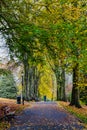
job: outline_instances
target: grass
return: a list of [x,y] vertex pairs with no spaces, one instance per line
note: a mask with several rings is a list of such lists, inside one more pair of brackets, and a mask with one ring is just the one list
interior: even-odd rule
[[[3,112],[2,114],[1,107],[5,105],[6,105],[10,107],[11,111],[15,111],[16,114],[20,114],[22,110],[28,107],[30,107],[29,103],[27,102],[26,101],[24,105],[20,104],[18,104],[17,105],[16,100],[3,98],[0,98],[0,118],[4,117],[3,116]],[[0,123],[0,130],[5,130],[10,127],[10,123],[4,120],[1,120]]]
[[59,104],[65,109],[69,112],[74,115],[83,123],[84,123],[84,124],[87,128],[87,106],[82,106],[82,108],[77,108],[74,106],[69,106],[69,102],[65,102],[59,101]]

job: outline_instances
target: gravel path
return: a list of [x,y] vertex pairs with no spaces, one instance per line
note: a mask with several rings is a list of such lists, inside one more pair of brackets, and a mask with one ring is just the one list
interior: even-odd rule
[[58,106],[55,102],[39,102],[37,103],[32,103],[32,107],[25,110],[23,112],[21,115],[15,117],[15,119],[14,123],[11,123],[11,128],[8,130],[86,130],[75,117],[71,115],[63,109],[59,107]]

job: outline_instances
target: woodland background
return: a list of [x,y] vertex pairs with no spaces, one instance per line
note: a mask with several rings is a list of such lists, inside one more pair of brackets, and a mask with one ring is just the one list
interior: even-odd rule
[[[9,52],[9,60],[5,63],[0,62],[1,69],[0,70],[0,97],[14,98],[18,95],[22,94],[26,100],[37,99],[42,100],[45,94],[49,100],[55,100],[70,101],[70,105],[74,105],[77,107],[81,107],[81,101],[87,105],[87,0],[63,0],[65,1],[59,0],[4,0],[0,0],[0,31],[1,39],[4,39],[5,46],[3,42],[4,47],[7,47]],[[71,83],[66,85],[65,81],[71,74]]]

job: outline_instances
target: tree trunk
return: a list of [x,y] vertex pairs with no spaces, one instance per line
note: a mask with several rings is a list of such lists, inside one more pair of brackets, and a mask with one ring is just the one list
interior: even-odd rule
[[24,87],[25,99],[28,100],[29,100],[29,68],[28,57],[26,53],[25,52],[24,61],[23,59],[24,69]]
[[74,105],[79,108],[81,108],[81,106],[79,102],[79,94],[78,81],[78,77],[79,79],[78,74],[78,64],[76,64],[76,65],[73,69],[73,85],[72,92],[70,105],[72,105],[70,106]]
[[57,102],[59,99],[59,89],[57,85]]
[[39,73],[36,66],[32,66],[29,70],[29,88],[30,90],[29,91],[30,99],[34,99],[38,97],[38,88],[40,76],[40,71]]
[[65,71],[66,70],[62,69],[61,80],[62,78],[62,85],[61,88],[62,88],[61,92],[62,90],[61,95],[61,99],[62,101],[66,101],[66,97],[65,86]]
[[55,72],[57,83],[57,100],[67,101],[66,100],[65,87],[65,70],[61,68],[61,71],[57,70],[56,74]]
[[31,100],[32,96],[32,90],[33,86],[32,84],[33,80],[32,82],[33,78],[32,80],[33,77],[33,74],[32,67],[30,67],[29,70],[29,97]]
[[60,93],[60,89],[61,89],[59,85],[61,85],[59,83],[59,79],[58,75],[56,75],[57,85],[57,101],[60,100],[61,94]]
[[24,66],[25,74],[24,78],[25,80],[25,99],[28,100],[29,100],[29,87],[28,83],[29,79],[28,70],[29,72],[29,66],[27,62]]
[[55,83],[54,75],[50,75],[52,76],[52,97],[51,99],[53,102],[54,98],[54,91],[55,85],[54,81]]
[[40,71],[39,73],[37,67],[35,67],[35,73],[34,78],[35,76],[34,81],[34,94],[37,99],[38,97],[38,89],[40,77]]

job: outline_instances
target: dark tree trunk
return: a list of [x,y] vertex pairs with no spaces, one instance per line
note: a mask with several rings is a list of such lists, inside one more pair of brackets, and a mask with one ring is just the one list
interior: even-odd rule
[[59,89],[57,85],[57,102],[59,99]]
[[55,69],[53,70],[56,78],[57,87],[56,94],[56,99],[57,101],[60,100],[60,94],[59,90],[60,84],[60,73],[59,66],[57,65],[55,65]]
[[29,76],[28,78],[29,74],[28,76],[29,65],[26,63],[24,66],[25,74],[24,79],[25,77],[25,99],[28,100],[29,100],[29,87],[28,83],[29,79],[28,80]]
[[24,87],[25,99],[28,100],[29,100],[29,67],[28,58],[27,54],[25,54],[23,64],[24,62]]
[[32,72],[32,68],[29,68],[29,97],[31,100],[32,96],[32,77],[33,73]]
[[77,63],[73,70],[73,85],[72,92],[70,105],[73,106],[74,105],[79,108],[81,108],[81,106],[79,102],[79,94],[78,81],[78,77],[79,79],[78,74],[78,65]]
[[60,100],[60,95],[61,97],[60,91],[61,87],[60,89],[59,83],[59,79],[58,75],[56,75],[57,85],[57,101]]
[[33,72],[35,72],[34,77],[34,94],[37,99],[38,97],[38,89],[40,77],[40,73],[37,68],[38,67],[35,67],[35,71]]
[[65,71],[66,70],[62,69],[61,80],[62,78],[62,87],[61,85],[62,90],[61,95],[61,99],[62,101],[66,101],[66,97],[65,86]]
[[40,71],[39,73],[36,66],[32,66],[29,70],[29,91],[30,99],[34,98],[32,99],[38,98],[38,89],[40,77]]
[[59,83],[59,100],[61,101],[62,92],[61,94],[62,91],[62,88],[61,81]]
[[62,71],[56,71],[59,73],[56,74],[57,84],[57,100],[67,101],[66,100],[65,87],[65,70],[63,69],[60,70]]

